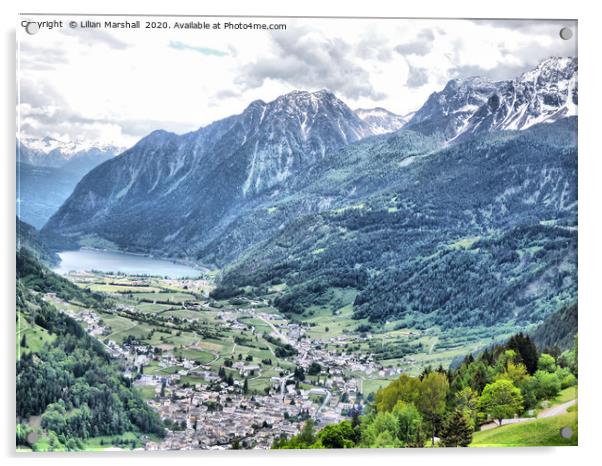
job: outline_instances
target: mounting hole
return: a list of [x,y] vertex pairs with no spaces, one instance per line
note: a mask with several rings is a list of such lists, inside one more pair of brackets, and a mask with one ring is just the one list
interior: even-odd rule
[[33,35],[39,32],[40,28],[39,27],[36,23],[32,22],[28,22],[25,28],[25,29],[28,34]]
[[567,27],[563,27],[560,31],[559,34],[562,40],[568,40],[572,38],[573,34],[573,33],[571,29]]
[[560,429],[560,433],[561,437],[566,438],[564,439],[569,439],[573,436],[573,432],[572,428],[568,427],[564,427]]
[[37,433],[33,432],[29,432],[27,435],[26,439],[29,444],[32,445],[36,443],[38,439],[38,437]]

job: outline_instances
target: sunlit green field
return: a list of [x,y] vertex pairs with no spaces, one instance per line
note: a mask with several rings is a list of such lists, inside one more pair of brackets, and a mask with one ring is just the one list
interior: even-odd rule
[[42,350],[45,344],[51,344],[57,337],[48,333],[47,330],[35,324],[28,322],[22,314],[18,312],[17,318],[16,351],[18,360],[22,354],[32,352],[36,353]]
[[[521,423],[503,426],[481,432],[476,432],[473,437],[473,441],[470,446],[475,447],[507,447],[530,446],[573,446],[578,444],[577,415],[577,411],[567,413],[553,417],[534,420]],[[560,435],[560,430],[565,427],[571,427],[573,434],[571,438],[565,438]]]

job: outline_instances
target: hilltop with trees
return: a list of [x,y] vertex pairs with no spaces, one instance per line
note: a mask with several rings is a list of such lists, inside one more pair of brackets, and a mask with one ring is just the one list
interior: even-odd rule
[[514,418],[538,407],[546,400],[554,400],[562,390],[577,385],[577,370],[576,345],[557,356],[540,352],[529,335],[520,333],[510,338],[506,344],[488,348],[477,356],[468,355],[456,370],[425,368],[418,378],[404,374],[377,392],[372,403],[367,406],[362,415],[356,410],[351,411],[351,419],[327,426],[315,433],[313,420],[308,421],[300,434],[290,438],[282,437],[274,442],[273,448],[280,449],[302,448],[417,447],[427,446],[466,447],[471,443],[473,434],[482,425],[494,421],[501,425],[504,419]]

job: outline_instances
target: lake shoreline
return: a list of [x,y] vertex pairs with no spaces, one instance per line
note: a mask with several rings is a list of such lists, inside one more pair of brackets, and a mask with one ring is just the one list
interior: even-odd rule
[[146,254],[132,252],[89,247],[81,247],[76,250],[67,250],[56,252],[61,262],[51,269],[60,274],[67,274],[73,271],[99,271],[105,273],[115,273],[127,275],[135,275],[154,276],[174,278],[199,278],[210,270],[206,268],[201,268],[196,264],[186,263],[169,258],[158,257]]
[[[136,252],[118,249],[100,248],[89,246],[81,246],[79,249],[69,250],[70,251],[87,250],[101,252],[117,253],[120,254],[130,255],[169,262],[180,265],[184,265],[204,272],[212,271],[210,267],[196,263],[192,261],[177,259],[168,256],[154,255],[150,253]],[[68,250],[58,252],[67,252]]]

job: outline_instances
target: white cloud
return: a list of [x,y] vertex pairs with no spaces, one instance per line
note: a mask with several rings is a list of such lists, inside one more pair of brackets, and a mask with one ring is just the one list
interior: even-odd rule
[[495,79],[506,79],[534,66],[549,55],[574,55],[576,51],[576,33],[569,42],[559,39],[558,30],[565,24],[553,21],[378,20],[309,19],[269,20],[264,22],[285,22],[287,31],[163,30],[41,30],[37,35],[28,35],[19,29],[20,57],[20,107],[22,132],[35,137],[49,136],[76,139],[84,137],[125,145],[131,144],[152,130],[160,128],[178,132],[190,131],[223,117],[240,112],[255,99],[269,100],[297,88],[312,90],[328,88],[353,107],[381,106],[401,114],[417,109],[431,93],[441,89],[450,78],[479,74]]

